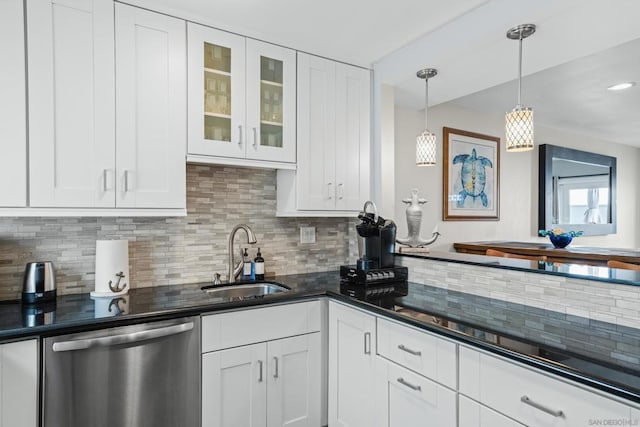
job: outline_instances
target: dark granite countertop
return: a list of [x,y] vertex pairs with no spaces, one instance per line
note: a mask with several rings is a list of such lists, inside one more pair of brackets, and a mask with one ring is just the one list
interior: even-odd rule
[[227,299],[213,297],[200,289],[203,284],[165,286],[134,289],[121,298],[92,300],[88,294],[58,296],[55,307],[41,307],[37,310],[26,308],[16,301],[0,303],[0,340],[10,340],[33,336],[46,336],[198,314],[251,306],[309,299],[325,296],[458,340],[640,403],[640,330],[493,299],[420,284],[409,283],[407,295],[372,301],[360,301],[340,293],[338,272],[278,276],[273,280],[291,287],[290,292],[251,299],[231,301]]

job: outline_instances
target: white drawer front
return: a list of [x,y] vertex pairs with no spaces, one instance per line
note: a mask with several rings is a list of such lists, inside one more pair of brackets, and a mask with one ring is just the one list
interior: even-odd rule
[[596,423],[605,420],[629,420],[631,408],[624,404],[604,396],[601,393],[571,384],[543,373],[536,369],[523,366],[461,346],[460,355],[460,392],[526,425],[546,427],[601,425]]
[[376,364],[376,419],[375,427],[420,427],[425,426],[452,427],[456,426],[456,392],[424,377],[386,360],[379,358]]
[[202,317],[202,353],[260,342],[320,331],[321,327],[321,301],[311,301],[307,302],[248,309],[218,314],[206,315]]
[[430,333],[424,332],[383,319],[378,318],[377,328],[378,338],[378,354],[390,360],[433,380],[455,389],[457,384],[456,359],[456,344],[437,337]]
[[462,395],[459,395],[458,408],[459,412],[458,421],[458,427],[524,427],[523,425],[493,410],[470,399]]

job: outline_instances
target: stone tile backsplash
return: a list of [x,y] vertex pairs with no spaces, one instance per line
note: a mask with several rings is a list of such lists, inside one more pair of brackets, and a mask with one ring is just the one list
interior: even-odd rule
[[402,256],[396,258],[396,262],[409,268],[410,281],[428,285],[510,302],[608,323],[631,327],[640,328],[640,287],[627,285],[552,275],[479,266]]
[[[258,243],[249,251],[252,259],[259,246],[265,259],[267,275],[314,272],[336,270],[340,264],[346,263],[354,249],[355,235],[354,220],[347,218],[276,218],[276,172],[272,170],[217,166],[187,165],[187,216],[167,218],[90,217],[68,218],[0,218],[0,299],[17,299],[20,295],[24,266],[27,262],[49,260],[55,263],[58,294],[86,293],[94,290],[95,241],[105,239],[129,239],[131,287],[142,287],[211,281],[214,272],[219,272],[225,279],[227,268],[227,240],[230,230],[238,223],[248,223],[257,235]],[[301,226],[316,226],[316,244],[299,244],[299,230]],[[247,246],[245,232],[239,231],[236,247]]]

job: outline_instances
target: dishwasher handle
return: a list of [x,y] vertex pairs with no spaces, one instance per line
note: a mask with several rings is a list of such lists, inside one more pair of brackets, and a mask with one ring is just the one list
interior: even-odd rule
[[97,338],[82,339],[67,341],[62,341],[54,343],[52,347],[54,352],[62,352],[88,349],[94,347],[105,347],[123,344],[134,343],[153,339],[178,334],[192,330],[194,327],[194,322],[190,322],[182,324],[142,331],[127,334],[115,335]]

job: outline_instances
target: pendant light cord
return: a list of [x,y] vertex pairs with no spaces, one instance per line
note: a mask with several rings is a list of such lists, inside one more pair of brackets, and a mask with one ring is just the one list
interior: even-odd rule
[[428,85],[429,77],[425,78],[425,129],[428,129]]
[[518,79],[518,94],[517,107],[520,108],[521,104],[521,94],[522,82],[521,84],[522,76],[522,53],[523,39],[522,34],[519,39],[519,53],[518,74],[519,78]]

